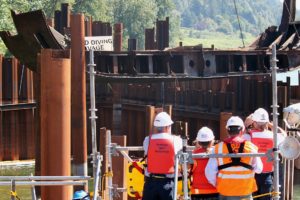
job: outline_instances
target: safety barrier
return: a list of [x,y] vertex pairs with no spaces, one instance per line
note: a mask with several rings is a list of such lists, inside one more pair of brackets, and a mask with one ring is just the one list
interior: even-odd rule
[[52,186],[73,185],[78,185],[83,186],[87,185],[88,180],[92,179],[91,178],[90,176],[0,176],[0,186],[11,186],[11,200],[20,199],[17,194],[16,189],[16,185],[28,186],[32,186],[31,190],[32,192],[32,200],[36,200],[35,190],[34,186]]

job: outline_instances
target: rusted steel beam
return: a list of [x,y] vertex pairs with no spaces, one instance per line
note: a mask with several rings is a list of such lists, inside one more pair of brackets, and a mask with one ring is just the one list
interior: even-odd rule
[[2,85],[3,91],[2,95],[3,99],[3,103],[8,103],[12,102],[12,58],[4,58],[2,68],[3,66],[2,75],[3,80]]
[[26,136],[26,143],[27,145],[26,152],[27,150],[26,155],[27,155],[26,159],[34,159],[35,157],[35,145],[36,147],[35,140],[35,135],[34,130],[35,125],[34,116],[34,109],[28,109],[24,111],[26,116],[25,118],[26,120],[25,126],[27,135]]
[[19,160],[20,157],[19,152],[19,135],[18,133],[20,132],[19,121],[18,111],[7,111],[10,112],[10,123],[9,121],[10,127],[10,145],[11,150],[10,151],[10,159],[13,160]]
[[45,16],[42,10],[37,10],[29,12],[18,14],[13,11],[11,13],[18,35],[13,35],[7,31],[1,31],[0,35],[6,46],[14,56],[18,58],[21,62],[34,71],[36,70],[36,65],[37,55],[40,51],[41,48],[46,48],[61,49],[65,48],[64,37],[53,29],[47,25]]
[[279,32],[283,32],[287,31],[290,22],[291,22],[295,21],[296,11],[296,0],[284,0],[283,3],[283,8],[281,22],[279,26]]
[[30,69],[26,69],[26,75],[27,79],[26,77],[27,85],[26,83],[27,88],[26,88],[27,93],[26,97],[27,95],[27,102],[32,103],[30,102],[34,102],[34,96],[33,81],[33,73]]
[[128,39],[128,51],[132,51],[137,50],[137,39]]
[[[113,179],[113,183],[118,185],[118,187],[122,188],[126,187],[126,179],[127,161],[123,156],[114,156],[112,159],[112,169],[114,173]],[[126,136],[112,136],[112,142],[122,146],[126,146]],[[119,197],[114,198],[114,199],[119,200],[127,200],[127,196],[128,197],[126,192],[122,192]]]
[[71,59],[71,64],[72,68],[71,73],[71,81],[72,85],[71,96],[72,99],[71,104],[71,125],[72,139],[73,171],[74,175],[78,175],[87,176],[87,139],[86,104],[86,70],[85,55],[84,38],[85,34],[84,19],[84,14],[75,14],[71,16],[71,52],[72,50]]
[[151,29],[145,29],[145,50],[152,50],[156,49],[155,46],[155,29],[153,28]]
[[123,25],[122,23],[118,23],[114,25],[114,37],[113,35],[114,41],[113,43],[114,47],[114,51],[118,52],[122,51],[122,39],[123,29]]
[[162,50],[169,46],[169,19],[170,18],[166,17],[166,20],[157,20],[156,23],[156,35],[157,49]]
[[221,112],[220,115],[220,138],[218,139],[222,140],[226,139],[228,136],[227,130],[226,129],[226,125],[227,121],[232,115],[232,113],[226,112]]
[[[35,138],[34,136],[35,148],[34,150],[35,154],[35,176],[40,176],[41,174],[41,145],[42,147],[41,140],[41,119],[40,115],[41,95],[41,63],[40,54],[38,54],[37,57],[37,63],[36,70],[33,77],[34,85],[34,95],[36,103],[36,109],[34,113],[34,121],[35,123],[34,130]],[[37,197],[40,198],[41,194],[41,189],[40,185],[35,187]]]
[[18,83],[19,83],[18,78],[18,61],[14,56],[12,59],[12,97],[11,101],[13,104],[17,104],[18,102],[18,89],[19,91],[18,86],[19,86]]
[[61,6],[61,16],[60,16],[61,18],[60,29],[63,34],[66,34],[65,29],[66,28],[70,27],[70,14],[71,16],[70,5],[67,3],[62,3]]
[[0,54],[0,106],[3,102],[3,56],[4,55]]
[[85,36],[92,36],[92,30],[93,24],[92,17],[90,16],[86,16],[85,25]]
[[5,145],[4,140],[4,125],[3,127],[4,123],[3,116],[4,116],[3,112],[0,112],[0,125],[1,123],[0,130],[0,161],[2,161],[4,157],[4,143]]
[[54,16],[54,26],[55,30],[61,33],[62,33],[61,30],[61,16],[62,14],[60,10],[56,10]]
[[95,36],[107,36],[112,35],[112,28],[110,24],[110,23],[98,21],[94,21],[93,23],[92,21],[92,35]]
[[2,112],[1,111],[2,115],[3,125],[2,123],[3,129],[2,128],[3,132],[3,160],[11,160],[10,152],[11,150],[10,137],[11,133],[10,122],[10,112]]
[[152,133],[153,123],[155,115],[155,107],[153,106],[148,105],[146,106],[145,121],[145,134],[150,133]]
[[[41,175],[46,176],[56,175],[57,176],[71,176],[71,140],[70,142],[71,134],[71,72],[70,51],[63,51],[47,49],[42,49],[41,54],[41,145]],[[42,200],[65,199],[72,199],[72,186],[55,186],[53,187],[42,187]]]
[[20,141],[18,147],[19,152],[19,156],[20,160],[24,160],[27,159],[27,149],[31,147],[29,146],[28,146],[26,138],[27,138],[29,133],[27,132],[26,125],[27,121],[26,119],[27,115],[26,114],[26,110],[20,110],[16,112],[18,113],[17,114],[19,119],[19,123],[18,140]]

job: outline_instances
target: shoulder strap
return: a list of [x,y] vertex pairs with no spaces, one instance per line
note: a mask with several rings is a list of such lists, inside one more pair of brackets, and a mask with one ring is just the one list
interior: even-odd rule
[[[253,168],[251,165],[241,162],[241,157],[237,157],[235,158],[231,158],[231,162],[229,163],[218,166],[218,170],[221,170],[229,167],[236,166],[241,166],[246,168],[250,170],[254,169]],[[243,153],[244,148],[245,144],[245,142],[244,142],[240,144],[238,151],[238,153]],[[226,143],[228,150],[229,153],[234,153],[233,151],[230,143]]]

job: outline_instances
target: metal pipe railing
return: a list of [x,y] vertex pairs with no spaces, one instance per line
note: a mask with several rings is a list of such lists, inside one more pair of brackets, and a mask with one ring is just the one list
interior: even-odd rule
[[38,181],[55,180],[89,180],[92,178],[89,176],[0,176],[0,180],[7,180],[11,181],[12,180],[19,181],[23,180],[22,181],[26,180],[31,181]]
[[[14,183],[15,185],[30,186],[52,186],[69,185],[81,185],[83,186],[87,184],[87,181],[36,181],[38,182],[30,181],[15,181]],[[1,183],[0,181],[0,186],[8,186],[12,185],[12,182],[10,181],[2,181]]]

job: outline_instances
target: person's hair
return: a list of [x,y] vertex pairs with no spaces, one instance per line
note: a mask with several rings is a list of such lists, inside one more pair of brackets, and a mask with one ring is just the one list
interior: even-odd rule
[[255,128],[263,131],[264,130],[268,128],[268,123],[264,122],[255,122],[256,124]]
[[198,143],[201,147],[206,149],[210,147],[212,142],[213,141],[208,141],[204,142],[198,141]]
[[242,127],[238,126],[229,126],[227,129],[229,135],[234,136],[234,135],[238,135],[242,129]]
[[165,128],[166,127],[154,127],[156,128],[156,132],[159,133],[160,133],[164,132]]

